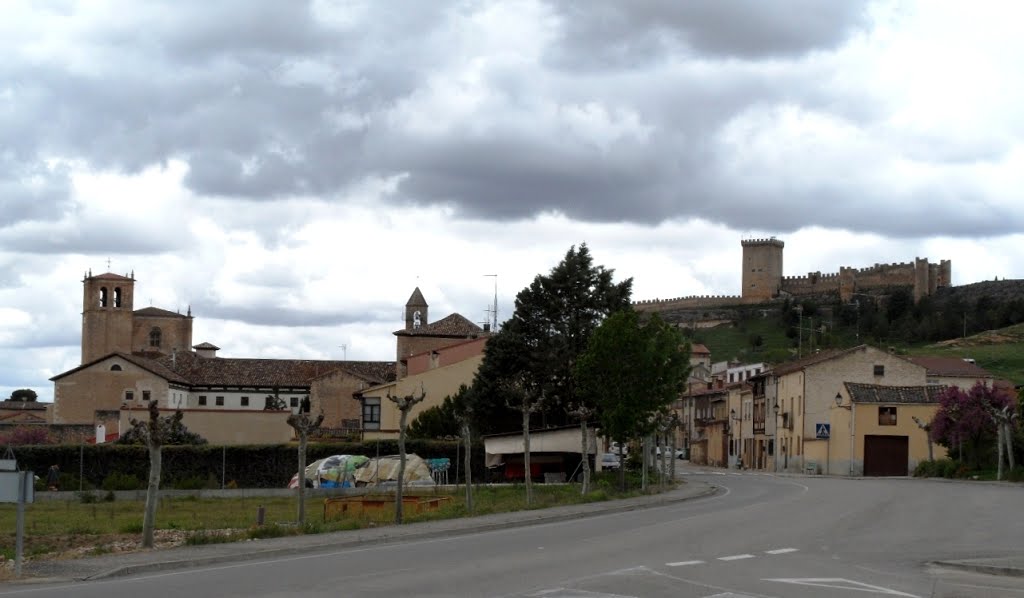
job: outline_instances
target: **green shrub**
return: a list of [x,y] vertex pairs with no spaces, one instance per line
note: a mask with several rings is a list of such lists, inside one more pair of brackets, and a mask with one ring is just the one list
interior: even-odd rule
[[143,525],[141,521],[124,524],[118,529],[119,533],[128,534],[138,534],[142,533],[143,529]]
[[118,472],[112,472],[104,478],[101,485],[101,489],[109,491],[124,491],[137,490],[142,488],[142,483],[139,479],[132,475]]
[[106,494],[104,495],[103,500],[106,502],[114,502],[116,499],[116,497],[113,490],[108,490]]
[[1013,482],[1019,482],[1024,481],[1024,466],[1018,465],[1007,473],[1007,480]]
[[248,535],[249,539],[261,539],[281,537],[295,534],[295,530],[292,528],[272,524],[253,528],[249,530]]
[[207,487],[207,480],[201,476],[194,476],[179,480],[173,484],[173,488],[184,490],[195,490],[202,489]]
[[920,461],[914,469],[913,476],[916,477],[934,477],[936,474],[936,464],[932,461]]
[[84,504],[90,504],[98,502],[98,497],[93,493],[89,491],[84,491],[76,493],[80,502]]
[[208,533],[204,529],[190,534],[185,539],[185,544],[190,546],[210,544],[229,543],[237,541],[239,539],[237,535],[233,533],[229,534],[220,534]]

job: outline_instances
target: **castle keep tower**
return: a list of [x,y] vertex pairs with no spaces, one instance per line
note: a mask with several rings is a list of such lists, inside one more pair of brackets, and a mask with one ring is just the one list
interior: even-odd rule
[[743,250],[742,265],[742,286],[741,297],[747,301],[762,301],[771,299],[779,294],[783,271],[783,241],[773,238],[741,240]]
[[89,273],[83,280],[82,344],[81,359],[84,364],[116,351],[132,353],[132,342],[134,277],[128,277],[110,273],[93,276]]

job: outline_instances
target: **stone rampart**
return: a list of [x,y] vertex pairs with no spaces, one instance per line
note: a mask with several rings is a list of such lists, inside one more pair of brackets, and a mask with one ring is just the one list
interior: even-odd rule
[[633,307],[636,311],[649,312],[661,312],[680,309],[696,309],[739,305],[752,302],[739,296],[726,296],[700,295],[674,298],[670,299],[662,299],[644,300],[633,302]]

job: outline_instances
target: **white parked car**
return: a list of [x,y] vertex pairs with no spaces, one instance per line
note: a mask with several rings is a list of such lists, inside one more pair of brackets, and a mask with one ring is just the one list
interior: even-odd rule
[[601,466],[602,470],[618,469],[620,466],[620,462],[618,454],[609,452],[610,453],[604,453],[601,458]]
[[[686,458],[686,451],[681,448],[677,448],[675,452],[675,458],[681,460]],[[661,447],[656,447],[656,456],[660,457],[662,453]],[[668,447],[665,447],[666,453],[669,451]]]

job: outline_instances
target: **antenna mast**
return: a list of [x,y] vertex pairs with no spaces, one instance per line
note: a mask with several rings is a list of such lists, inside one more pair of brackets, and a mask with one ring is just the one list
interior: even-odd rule
[[497,287],[497,274],[488,274],[484,277],[494,277],[494,291],[493,306],[491,310],[492,322],[492,332],[497,332],[498,312]]

